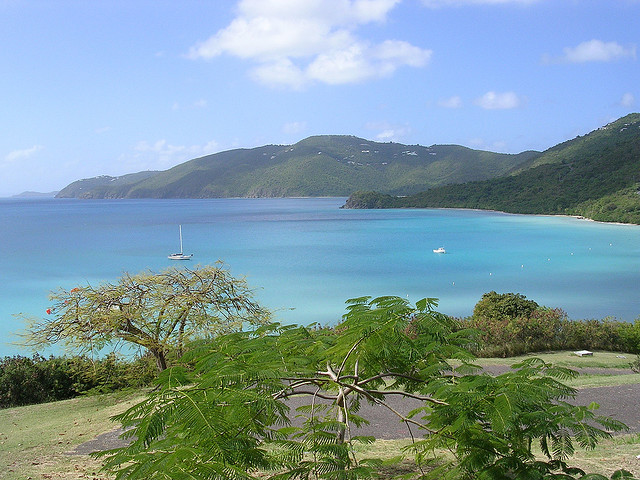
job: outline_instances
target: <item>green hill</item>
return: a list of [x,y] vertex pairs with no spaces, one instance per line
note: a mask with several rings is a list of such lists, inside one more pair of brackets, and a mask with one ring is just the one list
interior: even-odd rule
[[491,209],[514,213],[579,215],[597,220],[640,224],[640,114],[635,113],[626,116],[586,135],[557,145],[517,166],[511,174],[490,180],[438,187],[401,199],[384,193],[360,192],[352,195],[345,206],[349,208],[434,207]]
[[151,171],[146,171],[137,173],[115,177],[104,175],[92,178],[79,180],[74,182],[63,189],[56,194],[56,198],[120,198],[122,195],[118,192],[127,191],[133,185],[157,174],[159,172]]
[[251,149],[236,149],[194,159],[162,172],[145,172],[119,177],[100,177],[74,182],[59,192],[58,198],[197,198],[242,197],[331,196],[347,196],[358,190],[374,190],[395,195],[410,195],[435,186],[488,179],[503,175],[538,156],[540,152],[528,152],[512,155],[475,150],[456,145],[412,146],[395,143],[379,143],[352,136],[325,135],[309,137],[293,145],[269,145]]

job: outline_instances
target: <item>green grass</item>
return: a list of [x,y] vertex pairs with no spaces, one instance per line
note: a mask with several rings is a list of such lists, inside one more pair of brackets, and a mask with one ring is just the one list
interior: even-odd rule
[[[118,426],[109,420],[111,416],[121,412],[141,399],[141,392],[85,397],[58,402],[0,410],[0,478],[8,480],[43,479],[69,480],[76,479],[105,480],[111,478],[99,471],[101,463],[86,455],[68,455],[76,446],[112,430]],[[640,477],[640,460],[635,458],[640,452],[640,434],[617,436],[613,439],[602,441],[594,451],[578,450],[572,463],[588,471],[610,474],[618,468],[625,468]],[[611,369],[626,368],[636,356],[627,354],[625,358],[620,358],[621,354],[608,352],[595,352],[593,357],[578,357],[570,352],[554,352],[503,359],[478,359],[480,366],[511,365],[530,356],[536,356],[553,363],[573,368],[581,367]],[[614,375],[582,375],[570,384],[576,388],[640,383],[640,374]],[[398,456],[409,441],[405,440],[378,440],[360,452],[364,456],[388,459]],[[416,467],[410,460],[386,467],[386,478],[391,478],[392,474],[408,473]]]
[[581,357],[570,351],[559,351],[561,352],[537,353],[505,358],[479,358],[476,363],[481,366],[504,365],[510,365],[532,357],[538,357],[545,361],[555,365],[573,368],[600,368],[623,369],[629,369],[629,364],[634,361],[636,356],[632,354],[616,352],[594,352],[593,356],[587,356]]
[[[537,357],[555,365],[574,369],[587,368],[603,369],[601,373],[582,373],[578,378],[563,382],[575,388],[585,388],[623,385],[640,383],[640,374],[628,374],[618,375],[614,370],[624,369],[629,371],[629,364],[637,357],[633,354],[614,352],[594,352],[593,356],[587,356],[581,357],[570,351],[560,351],[562,352],[538,353],[505,358],[479,358],[475,363],[483,367],[498,366],[510,366],[531,357]],[[609,374],[607,370],[613,370]]]
[[[609,478],[614,471],[625,468],[637,477],[640,476],[640,460],[636,458],[640,449],[640,434],[628,434],[614,437],[610,439],[602,440],[594,450],[585,450],[576,445],[575,455],[567,461],[569,465],[580,468],[588,473],[597,473],[605,475]],[[391,459],[402,454],[403,448],[409,445],[409,440],[403,439],[401,440],[378,440],[370,446],[370,450],[359,452],[364,457],[373,457],[383,459]],[[388,476],[380,477],[384,479],[390,479],[392,474],[405,474],[417,471],[415,463],[409,459],[387,467]],[[543,456],[538,451],[537,454],[542,460]]]
[[640,374],[616,375],[607,375],[605,374],[599,375],[581,374],[578,378],[563,382],[564,383],[575,388],[588,388],[614,386],[636,384],[640,383]]
[[5,480],[20,480],[41,478],[56,479],[86,479],[99,480],[109,478],[98,472],[100,463],[85,455],[68,455],[76,446],[114,429],[117,425],[110,421],[110,417],[123,411],[141,398],[139,392],[135,394],[115,394],[76,398],[69,400],[0,410],[0,477]]

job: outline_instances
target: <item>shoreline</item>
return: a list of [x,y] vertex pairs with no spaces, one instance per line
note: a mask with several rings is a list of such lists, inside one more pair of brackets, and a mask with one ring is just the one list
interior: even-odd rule
[[[445,210],[452,210],[499,213],[506,215],[544,217],[560,217],[569,218],[606,225],[633,226],[640,226],[640,224],[617,222],[600,221],[579,215],[557,214],[549,214],[521,213],[517,213],[491,209],[456,207],[407,207],[405,208],[399,207],[397,208],[388,208],[391,209],[402,210],[406,209]],[[365,210],[374,210],[372,209],[362,209]]]
[[[42,200],[78,200],[82,201],[119,200],[211,200],[240,200],[245,199],[258,200],[263,199],[267,200],[271,199],[347,199],[350,197],[340,196],[294,196],[272,197],[218,197],[196,198],[94,198],[68,198],[46,197],[0,197],[0,201],[6,199],[13,200],[29,199]],[[387,209],[391,210],[395,209],[399,210],[410,209],[455,210],[485,212],[491,212],[509,215],[536,216],[547,217],[562,217],[608,225],[633,226],[640,226],[640,224],[619,222],[611,222],[595,220],[581,215],[557,214],[531,213],[520,213],[510,212],[493,209],[470,208],[464,207],[394,207]],[[376,209],[364,208],[361,210],[374,210]],[[339,209],[345,209],[343,204]]]

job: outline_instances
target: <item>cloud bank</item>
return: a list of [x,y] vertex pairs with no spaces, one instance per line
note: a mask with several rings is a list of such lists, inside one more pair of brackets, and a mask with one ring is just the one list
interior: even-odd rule
[[635,104],[635,97],[632,93],[628,92],[624,94],[623,95],[620,101],[620,105],[624,107],[633,107]]
[[391,75],[400,67],[423,67],[429,63],[433,52],[401,40],[389,39],[377,43],[357,36],[357,28],[374,22],[383,23],[399,0],[310,0],[302,2],[298,0],[242,0],[239,4],[237,17],[226,27],[220,30],[208,39],[191,47],[187,58],[208,60],[223,55],[227,55],[256,63],[250,72],[253,79],[267,85],[300,88],[315,82],[332,85],[357,83]]
[[422,3],[426,6],[431,8],[448,7],[455,7],[473,5],[499,5],[516,4],[525,5],[537,2],[539,0],[422,0]]
[[202,145],[175,145],[168,142],[164,138],[151,143],[147,141],[140,141],[133,147],[133,151],[122,155],[118,159],[118,166],[117,170],[129,173],[138,171],[151,170],[164,170],[189,160],[214,153],[219,151],[219,144],[214,140]]
[[25,149],[15,150],[5,155],[4,159],[5,163],[12,163],[16,161],[23,160],[33,156],[38,152],[42,150],[44,147],[40,145],[36,145]]
[[503,109],[511,109],[520,107],[525,101],[514,92],[509,92],[499,93],[491,91],[476,99],[475,104],[482,108],[490,110]]
[[636,46],[632,45],[625,47],[616,42],[612,41],[607,42],[596,39],[587,41],[583,42],[573,47],[564,47],[562,57],[554,58],[548,55],[543,56],[543,63],[570,63],[609,62],[629,58],[636,59]]
[[564,48],[565,57],[568,62],[575,63],[591,62],[594,61],[607,62],[626,57],[631,57],[635,58],[636,54],[635,46],[626,48],[615,42],[605,42],[598,40],[593,40],[584,42],[573,48]]
[[463,102],[461,98],[461,97],[456,95],[448,98],[442,99],[438,101],[438,106],[442,107],[443,108],[455,109],[460,108],[463,106]]

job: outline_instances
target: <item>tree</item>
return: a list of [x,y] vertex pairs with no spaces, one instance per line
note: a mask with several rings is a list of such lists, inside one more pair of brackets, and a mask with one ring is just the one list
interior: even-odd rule
[[25,344],[40,347],[60,342],[83,352],[98,350],[108,346],[116,349],[125,344],[140,345],[154,356],[160,372],[168,367],[168,354],[182,355],[186,343],[197,338],[214,336],[241,330],[244,324],[262,324],[268,321],[269,313],[253,300],[251,291],[243,279],[234,278],[220,262],[214,265],[192,269],[184,268],[169,268],[160,273],[146,272],[133,275],[126,273],[115,283],[104,283],[96,287],[89,285],[68,290],[61,289],[51,294],[52,306],[48,311],[49,317],[32,322],[27,331]]
[[[422,299],[414,307],[400,297],[362,298],[351,300],[341,323],[333,329],[269,324],[254,329],[219,336],[202,343],[187,354],[184,362],[161,373],[158,387],[147,398],[118,417],[132,442],[129,446],[106,453],[105,467],[121,479],[255,479],[267,474],[273,479],[353,479],[375,477],[381,461],[356,456],[357,444],[373,442],[374,438],[358,436],[354,428],[368,421],[359,414],[364,401],[387,411],[407,426],[407,437],[426,436],[411,447],[421,469],[431,458],[435,448],[448,447],[456,456],[455,463],[443,462],[434,473],[423,469],[413,478],[493,478],[572,479],[576,473],[564,462],[573,451],[573,434],[580,445],[593,448],[599,438],[611,435],[595,425],[599,423],[614,431],[624,427],[618,422],[595,417],[592,407],[576,407],[564,401],[576,392],[556,380],[574,375],[569,369],[557,368],[535,359],[516,366],[513,372],[495,377],[475,370],[468,348],[474,341],[474,331],[460,330],[455,320],[435,311],[435,299]],[[406,416],[398,412],[388,401],[393,395],[421,400],[423,406]],[[302,423],[293,426],[287,399],[293,395],[308,399],[296,412]],[[535,459],[531,446],[538,441],[548,461]],[[193,371],[185,367],[195,362]]]
[[528,317],[540,307],[534,300],[527,300],[524,295],[516,293],[510,293],[498,294],[495,290],[482,295],[482,297],[474,307],[473,316],[482,321],[499,321],[508,320],[519,317]]

